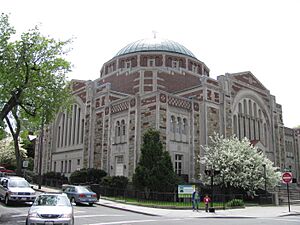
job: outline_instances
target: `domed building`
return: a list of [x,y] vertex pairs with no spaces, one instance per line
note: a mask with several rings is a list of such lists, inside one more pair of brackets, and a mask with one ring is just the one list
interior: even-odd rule
[[99,78],[93,81],[83,80],[73,80],[73,93],[75,100],[70,113],[64,112],[59,113],[54,123],[46,130],[42,168],[43,173],[50,171],[61,172],[67,175],[76,170],[83,168],[96,168],[105,170],[110,176],[125,176],[132,178],[139,159],[143,134],[150,128],[159,129],[165,149],[170,154],[176,173],[189,182],[195,182],[204,170],[196,161],[196,156],[204,154],[201,146],[209,143],[209,137],[216,132],[228,137],[234,134],[240,138],[247,137],[251,142],[280,168],[291,168],[299,181],[299,144],[293,132],[284,127],[282,119],[282,107],[266,87],[250,72],[227,73],[214,79],[210,77],[210,71],[206,64],[198,59],[191,51],[179,43],[169,40],[154,38],[140,40],[129,44],[123,48],[111,59],[102,66]]

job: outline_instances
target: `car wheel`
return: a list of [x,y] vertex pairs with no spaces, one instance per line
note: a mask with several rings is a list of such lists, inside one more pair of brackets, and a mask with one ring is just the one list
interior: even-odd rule
[[10,202],[7,194],[4,199],[5,205],[8,205],[6,206],[10,205]]
[[75,200],[75,198],[71,198],[71,200],[70,200],[72,204],[78,205],[77,204]]
[[89,203],[89,206],[93,206],[93,203]]

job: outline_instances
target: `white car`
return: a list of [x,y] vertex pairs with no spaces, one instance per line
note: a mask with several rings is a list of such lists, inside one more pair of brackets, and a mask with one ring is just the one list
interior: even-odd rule
[[32,202],[35,200],[36,196],[36,192],[31,188],[29,184],[24,178],[20,177],[16,177],[12,176],[13,177],[7,177],[1,178],[0,189],[0,199],[4,200],[5,204],[8,205],[12,202]]
[[74,225],[74,216],[73,207],[68,198],[66,194],[62,193],[43,193],[37,197],[33,204],[29,210],[28,215],[26,219],[26,225],[34,225],[38,224],[49,225]]

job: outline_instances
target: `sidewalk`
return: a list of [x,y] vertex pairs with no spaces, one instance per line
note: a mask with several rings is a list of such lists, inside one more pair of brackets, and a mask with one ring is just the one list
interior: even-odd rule
[[97,204],[108,207],[120,209],[149,215],[169,217],[174,217],[178,218],[183,217],[217,217],[221,218],[226,217],[246,217],[244,218],[250,217],[261,218],[266,217],[270,218],[271,217],[280,217],[292,215],[300,215],[300,205],[291,205],[291,212],[288,211],[288,205],[282,206],[260,206],[248,207],[240,209],[236,209],[216,210],[215,213],[206,213],[205,211],[201,210],[198,212],[190,210],[174,209],[165,209],[137,206],[126,204],[116,202],[103,199],[100,199]]
[[[294,215],[300,215],[300,205],[291,205],[291,212],[289,212],[287,205],[281,206],[258,206],[248,207],[240,209],[234,209],[218,210],[214,213],[206,213],[205,211],[201,210],[198,212],[190,210],[174,209],[166,209],[137,206],[108,200],[104,199],[100,199],[96,204],[107,207],[139,213],[148,215],[168,217],[178,218],[197,217],[210,217],[227,218],[232,217],[241,218],[245,217],[260,218],[280,217]],[[33,189],[43,192],[61,192],[61,190],[46,187],[42,186],[40,191],[35,184]]]

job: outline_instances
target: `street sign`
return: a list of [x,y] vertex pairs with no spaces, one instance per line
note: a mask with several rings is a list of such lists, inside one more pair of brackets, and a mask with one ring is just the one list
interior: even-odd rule
[[292,174],[291,172],[285,172],[283,173],[282,174],[282,181],[287,184],[290,183],[292,183],[292,177],[293,179]]
[[28,161],[23,161],[23,168],[27,168],[29,163]]

